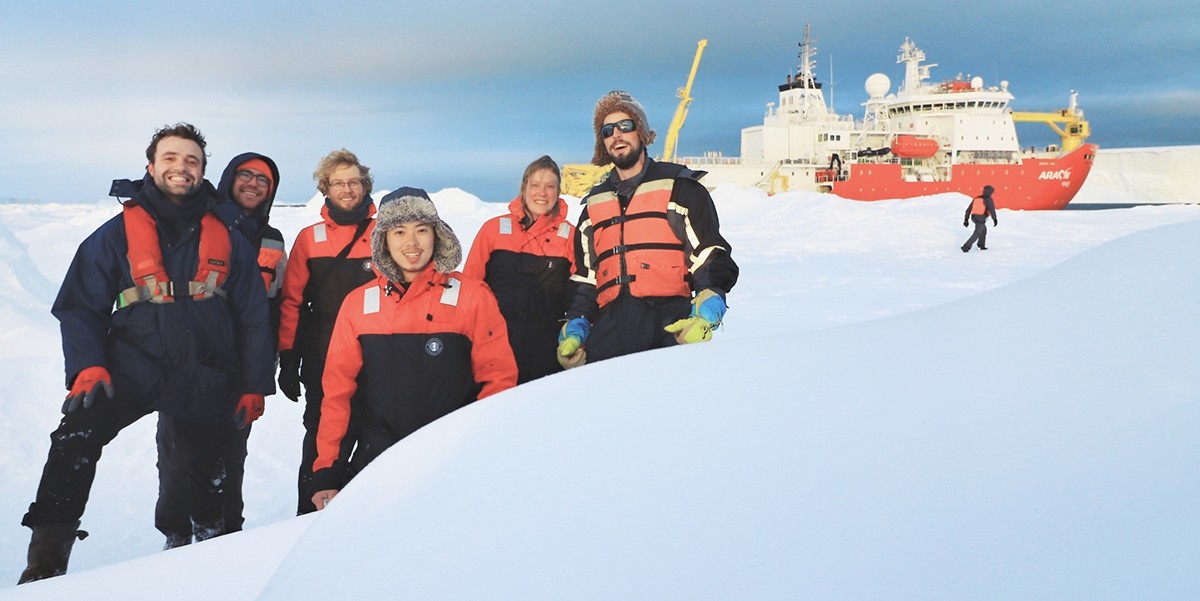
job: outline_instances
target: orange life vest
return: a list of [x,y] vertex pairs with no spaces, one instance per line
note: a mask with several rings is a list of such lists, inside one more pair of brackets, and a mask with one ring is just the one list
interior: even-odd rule
[[691,289],[686,277],[689,272],[681,239],[672,228],[668,217],[674,179],[668,178],[647,182],[638,187],[624,212],[616,192],[602,192],[588,197],[587,209],[593,228],[593,241],[597,263],[595,267],[598,305],[602,307],[617,297],[622,287],[626,287],[634,297],[679,296],[691,297]]
[[285,253],[283,242],[271,239],[263,238],[259,250],[258,259],[258,263],[267,292],[270,293],[272,285],[278,276],[276,270],[280,261],[283,257]]
[[[118,309],[142,302],[163,303],[173,303],[178,294],[165,269],[155,219],[139,205],[127,204],[123,211],[126,233],[127,250],[134,286],[122,291],[117,298]],[[206,213],[201,220],[201,228],[197,271],[192,281],[188,282],[186,294],[196,300],[203,300],[218,296],[224,297],[226,293],[221,287],[228,276],[231,252],[231,244],[228,229],[213,213]]]
[[986,206],[983,197],[975,197],[972,201],[971,209],[970,211],[971,215],[986,215]]

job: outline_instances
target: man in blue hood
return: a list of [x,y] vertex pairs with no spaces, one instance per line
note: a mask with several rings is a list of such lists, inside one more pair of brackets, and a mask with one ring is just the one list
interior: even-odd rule
[[[242,486],[250,426],[238,430],[237,424],[228,423],[228,436],[223,438],[229,445],[225,450],[227,474],[225,481],[226,493],[222,531],[216,532],[206,528],[190,508],[191,491],[208,485],[195,481],[197,470],[187,470],[189,446],[178,444],[184,434],[173,417],[160,414],[157,434],[159,481],[159,494],[155,514],[155,525],[166,537],[164,549],[177,547],[224,533],[240,531],[244,522]],[[268,301],[273,345],[277,337],[279,322],[280,290],[287,260],[283,236],[279,230],[269,225],[269,217],[280,178],[278,168],[273,160],[259,153],[247,152],[232,158],[222,174],[216,189],[222,198],[232,201],[240,210],[231,226],[242,233],[254,246]]]

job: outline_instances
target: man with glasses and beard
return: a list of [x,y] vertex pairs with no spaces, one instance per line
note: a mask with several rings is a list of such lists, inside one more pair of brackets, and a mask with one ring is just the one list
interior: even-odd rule
[[571,278],[571,303],[558,338],[558,361],[567,368],[640,351],[708,340],[720,325],[726,309],[725,298],[738,279],[738,268],[730,254],[731,247],[720,234],[717,212],[711,196],[698,179],[704,175],[677,164],[654,161],[646,151],[657,133],[650,129],[643,106],[625,91],[615,90],[601,97],[595,106],[593,125],[595,136],[593,165],[614,165],[608,177],[587,194],[575,237],[575,270]]
[[[182,434],[175,418],[160,413],[157,434],[159,483],[159,497],[156,504],[155,525],[166,537],[164,548],[168,549],[204,540],[216,534],[241,531],[244,522],[242,486],[250,427],[238,428],[237,424],[229,423],[225,451],[227,476],[224,481],[227,492],[221,529],[215,529],[193,513],[193,504],[188,502],[191,489],[207,487],[206,483],[194,479],[198,474],[187,469],[189,455],[187,446],[176,444]],[[233,158],[223,172],[217,186],[218,193],[236,206],[234,225],[254,246],[269,308],[273,350],[278,336],[280,293],[286,261],[284,240],[281,232],[269,224],[270,213],[279,183],[279,169],[271,157],[248,151]]]
[[[295,239],[286,267],[279,333],[279,388],[288,398],[298,402],[303,382],[306,406],[302,420],[306,431],[302,446],[302,459],[298,475],[298,516],[316,511],[309,488],[313,464],[317,455],[316,439],[323,397],[322,378],[330,339],[342,301],[349,292],[375,279],[371,256],[371,238],[374,226],[375,205],[370,197],[373,181],[370,171],[353,153],[343,148],[332,152],[321,159],[314,174],[318,189],[325,197],[321,221],[302,230]],[[344,438],[342,457],[348,457],[357,439],[357,423],[350,423]]]
[[112,193],[127,190],[131,198],[120,212],[81,243],[51,309],[61,326],[68,393],[59,426],[51,435],[51,446],[34,502],[21,522],[32,530],[27,567],[20,576],[20,584],[65,574],[73,544],[88,534],[79,528],[103,447],[124,428],[154,410],[175,420],[178,445],[186,447],[188,478],[203,485],[190,489],[191,516],[206,537],[224,533],[223,511],[228,489],[224,438],[232,435],[231,422],[244,428],[263,414],[264,396],[274,394],[274,358],[265,292],[251,244],[218,216],[226,206],[205,176],[205,139],[193,125],[182,123],[158,129],[146,151],[146,174],[141,181],[116,180]]

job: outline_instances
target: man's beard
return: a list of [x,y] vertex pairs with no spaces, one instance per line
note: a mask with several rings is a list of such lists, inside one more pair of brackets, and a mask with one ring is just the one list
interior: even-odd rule
[[610,151],[609,157],[616,168],[623,170],[629,169],[635,166],[641,158],[644,152],[644,147],[639,139],[635,144],[631,145],[628,151],[625,155],[619,157],[613,155]]

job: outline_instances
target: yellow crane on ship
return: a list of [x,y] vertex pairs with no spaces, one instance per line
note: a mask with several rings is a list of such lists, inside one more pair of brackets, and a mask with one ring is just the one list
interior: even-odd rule
[[[692,66],[685,87],[678,89],[676,95],[680,100],[667,133],[662,156],[666,161],[674,161],[677,156],[677,139],[686,119],[689,107],[692,102],[691,91],[703,51],[707,44],[707,39],[702,39],[698,43]],[[566,164],[561,168],[562,176],[560,190],[564,194],[582,198],[597,184],[601,182],[611,169],[611,165],[600,167],[590,164]]]
[[1084,118],[1084,113],[1077,105],[1077,92],[1072,90],[1068,108],[1053,112],[1013,112],[1012,117],[1015,122],[1038,122],[1045,123],[1061,137],[1061,148],[1064,153],[1073,151],[1082,145],[1090,134],[1090,125]]

